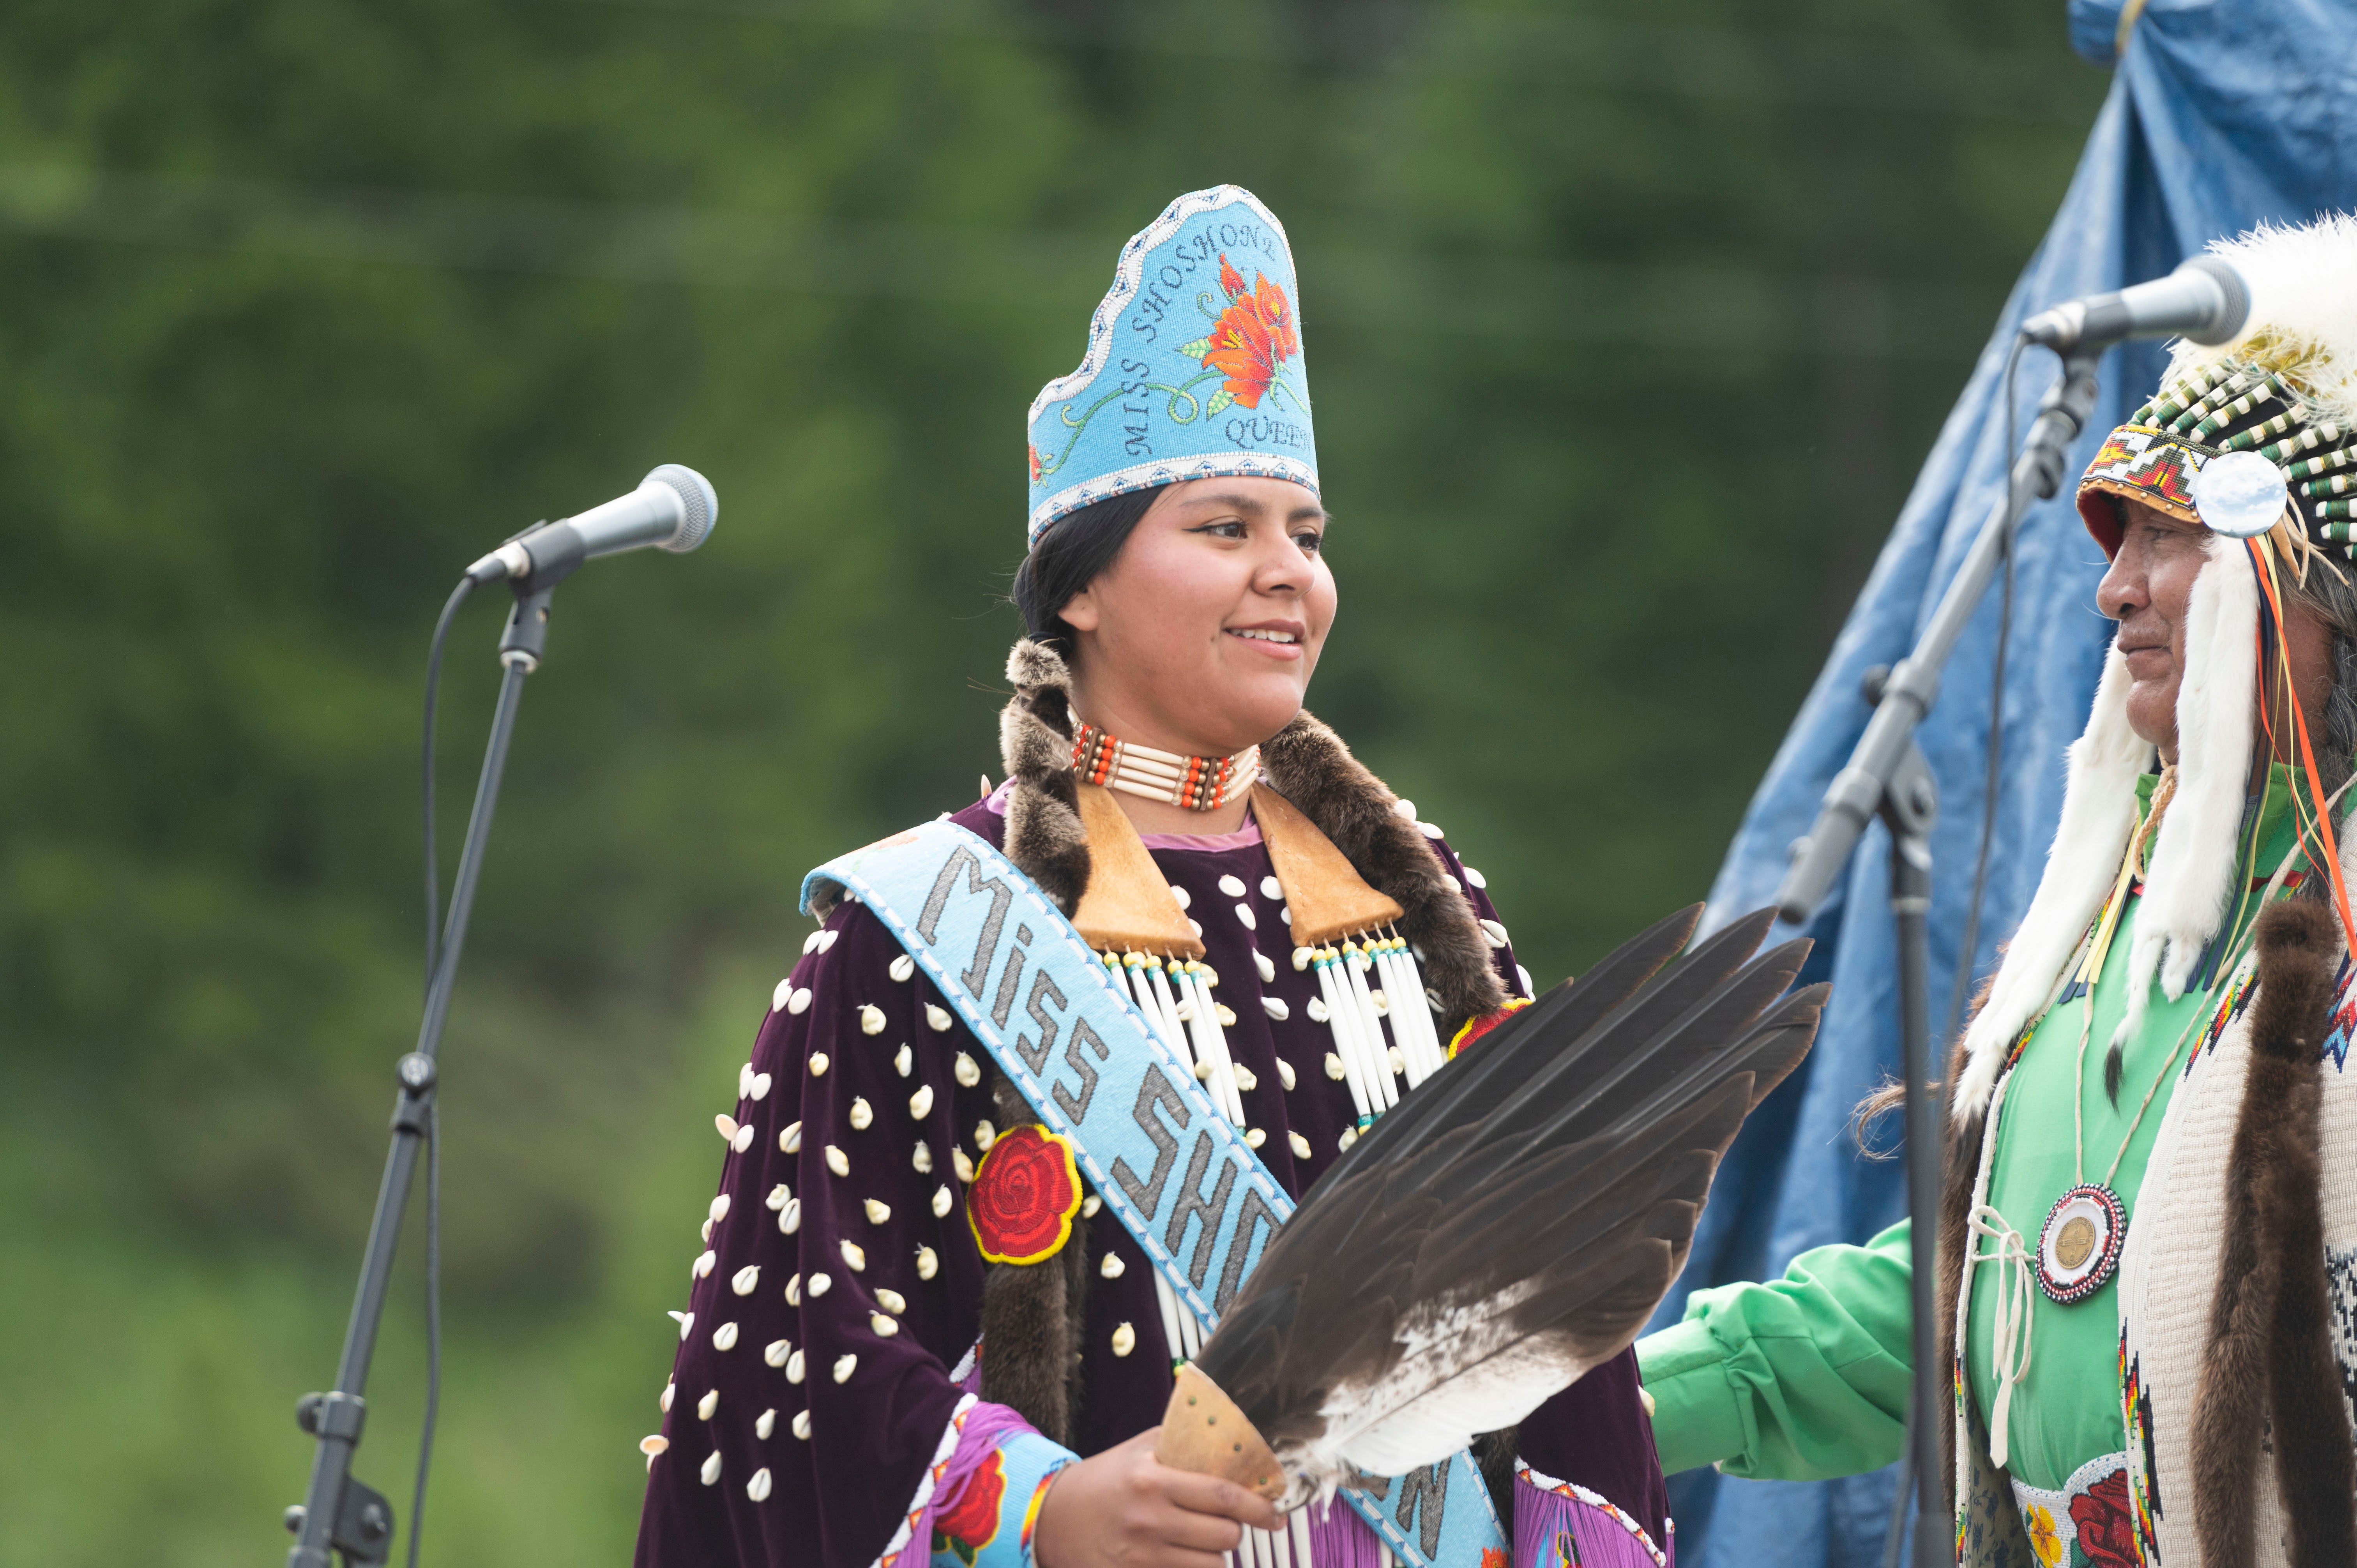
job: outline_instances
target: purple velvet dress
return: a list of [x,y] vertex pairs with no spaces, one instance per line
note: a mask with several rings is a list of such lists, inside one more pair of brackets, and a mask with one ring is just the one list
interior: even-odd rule
[[[1049,1477],[1071,1457],[1006,1409],[975,1399],[984,1264],[963,1210],[959,1159],[977,1160],[992,1117],[985,1052],[921,977],[895,979],[899,945],[866,908],[846,901],[780,986],[721,1130],[728,1143],[673,1365],[636,1552],[638,1568],[846,1568],[1029,1564],[1030,1527]],[[1329,1076],[1329,1030],[1308,1016],[1316,977],[1294,971],[1285,909],[1256,827],[1217,837],[1148,835],[1145,843],[1200,924],[1221,1000],[1237,1015],[1226,1041],[1254,1085],[1243,1093],[1246,1126],[1265,1131],[1259,1157],[1296,1198],[1332,1163],[1353,1115],[1347,1088]],[[1521,1428],[1512,1531],[1515,1563],[1668,1568],[1672,1523],[1631,1351],[1540,1406]],[[1086,1227],[1089,1280],[1076,1448],[1093,1455],[1158,1423],[1173,1380],[1149,1262],[1116,1222],[1102,1215]],[[1317,1519],[1317,1568],[1374,1563],[1376,1539],[1340,1502]],[[1438,838],[1430,845],[1483,919],[1497,918],[1479,880]],[[958,812],[956,822],[997,844],[1005,832],[1001,799]],[[1510,993],[1528,994],[1509,947],[1494,955]]]

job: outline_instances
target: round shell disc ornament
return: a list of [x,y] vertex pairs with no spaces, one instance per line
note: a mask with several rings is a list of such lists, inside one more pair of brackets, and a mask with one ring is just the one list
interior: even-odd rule
[[2289,498],[2286,477],[2275,464],[2253,452],[2236,451],[2212,456],[2193,477],[2190,489],[2202,523],[2214,532],[2240,538],[2251,538],[2267,532],[2285,513]]
[[2119,1260],[2126,1227],[2124,1209],[2119,1197],[2106,1186],[2087,1183],[2067,1190],[2050,1209],[2039,1239],[2038,1274],[2042,1292],[2057,1305],[2071,1305],[2096,1293],[2113,1276]]

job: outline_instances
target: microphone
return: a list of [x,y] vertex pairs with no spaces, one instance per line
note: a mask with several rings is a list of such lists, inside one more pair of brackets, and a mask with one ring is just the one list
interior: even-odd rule
[[467,578],[479,585],[508,578],[529,579],[535,588],[552,585],[590,558],[651,545],[679,554],[696,549],[709,535],[716,522],[717,500],[712,486],[700,473],[681,465],[664,464],[651,470],[635,490],[574,516],[528,530],[477,561],[466,570]]
[[2190,259],[2166,277],[2115,291],[2061,304],[2029,318],[2020,328],[2023,338],[2062,353],[2096,349],[2130,338],[2181,337],[2201,345],[2223,344],[2240,333],[2250,314],[2250,289],[2239,271],[2222,259],[2206,255]]

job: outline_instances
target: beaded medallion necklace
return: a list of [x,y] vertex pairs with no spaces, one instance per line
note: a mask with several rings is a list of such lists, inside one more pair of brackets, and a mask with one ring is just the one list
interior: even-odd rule
[[1178,755],[1121,740],[1097,726],[1082,722],[1077,724],[1071,757],[1071,769],[1087,782],[1197,811],[1211,811],[1242,797],[1259,775],[1259,748],[1256,745],[1227,757]]

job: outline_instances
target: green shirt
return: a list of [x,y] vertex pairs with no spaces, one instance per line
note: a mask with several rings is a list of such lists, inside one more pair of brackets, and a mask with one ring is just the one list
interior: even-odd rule
[[[1808,1480],[1875,1469],[1899,1457],[1910,1374],[1910,1229],[1903,1220],[1862,1246],[1829,1246],[1801,1254],[1780,1281],[1695,1292],[1683,1322],[1640,1343],[1641,1372],[1656,1402],[1655,1432],[1665,1473],[1714,1462],[1732,1476]],[[1987,1198],[2036,1256],[2039,1232],[2054,1200],[2079,1181],[2072,1112],[2082,1032],[2093,1007],[2079,1101],[2084,1116],[2084,1181],[2099,1182],[2127,1139],[2112,1186],[2133,1219],[2135,1196],[2178,1073],[2162,1070],[2188,1026],[2215,1004],[2196,988],[2173,1004],[2156,993],[2136,1037],[2127,1042],[2117,1105],[2104,1092],[2103,1057],[2112,1032],[2126,1010],[2126,972],[2138,899],[2130,897],[2091,995],[2061,1004],[2040,1023],[2010,1079],[1994,1146]],[[2009,1472],[2031,1487],[2060,1490],[2079,1466],[2123,1444],[2116,1384],[2118,1326],[2115,1280],[2072,1306],[2059,1306],[2031,1285],[2029,1368],[2013,1392],[2007,1420]],[[2244,844],[2247,869],[2263,883],[2295,848],[2290,769],[2276,764]],[[1976,1266],[1964,1364],[1980,1411],[1993,1412],[1997,1385],[1990,1359],[1996,1297],[1994,1263]],[[2224,940],[2228,955],[2256,918],[2256,889]],[[2150,776],[2139,784],[2140,805],[2149,805]],[[2230,966],[2220,962],[2216,993],[2222,993]]]

